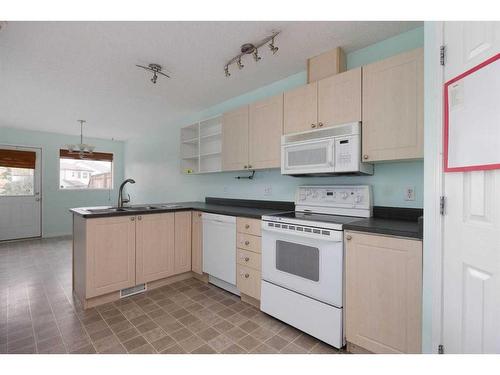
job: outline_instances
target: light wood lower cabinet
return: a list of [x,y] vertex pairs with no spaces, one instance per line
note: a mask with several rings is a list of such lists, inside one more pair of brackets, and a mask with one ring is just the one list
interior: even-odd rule
[[203,234],[202,213],[195,210],[192,214],[192,239],[191,270],[199,275],[203,274],[202,268],[203,262]]
[[174,239],[175,227],[174,213],[160,213],[162,214],[143,215],[137,217],[136,226],[136,284],[145,283],[170,276],[175,273],[174,266],[175,243]]
[[375,353],[421,353],[421,332],[422,268],[422,242],[417,240],[345,231],[346,263],[346,312],[346,338],[348,342]]
[[260,270],[258,270],[238,264],[237,265],[237,287],[240,291],[246,295],[256,299],[260,301],[261,281],[261,274]]
[[136,244],[135,217],[127,216],[123,217],[101,218],[83,221],[81,225],[86,225],[86,232],[81,235],[86,235],[86,239],[83,239],[82,244],[86,246],[86,264],[79,265],[86,268],[85,276],[86,282],[86,298],[89,298],[109,293],[118,290],[134,286],[136,281],[135,268],[135,252]]
[[180,212],[175,212],[175,240],[174,273],[176,274],[191,271],[191,235],[192,237],[191,228],[191,211],[182,211]]
[[257,301],[260,300],[261,280],[261,220],[237,217],[237,255],[236,259],[237,275],[237,287],[242,294],[242,300],[246,296],[250,297]]

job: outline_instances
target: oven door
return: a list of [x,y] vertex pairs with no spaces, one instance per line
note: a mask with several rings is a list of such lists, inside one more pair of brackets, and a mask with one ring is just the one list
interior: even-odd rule
[[274,284],[340,308],[342,307],[343,276],[343,244],[342,231],[328,231],[331,233],[329,238],[321,234],[303,233],[287,230],[271,228],[263,221],[262,242],[262,279]]
[[333,173],[335,168],[334,157],[334,138],[318,141],[300,142],[285,144],[282,145],[282,159],[281,173],[291,175],[298,174],[321,173]]

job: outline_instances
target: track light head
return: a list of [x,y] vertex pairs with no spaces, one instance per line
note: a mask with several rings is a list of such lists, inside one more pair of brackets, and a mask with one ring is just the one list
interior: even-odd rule
[[242,64],[241,57],[240,57],[237,62],[237,65],[240,70],[244,68],[244,65]]
[[226,77],[230,77],[230,75],[231,75],[229,71],[229,67],[226,65],[224,69],[225,75]]
[[260,60],[261,60],[261,58],[258,54],[258,50],[256,48],[253,53],[254,60],[257,62]]

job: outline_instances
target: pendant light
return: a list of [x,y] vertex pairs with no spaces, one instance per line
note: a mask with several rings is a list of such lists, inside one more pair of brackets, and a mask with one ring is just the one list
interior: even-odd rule
[[71,154],[75,155],[79,155],[80,158],[83,159],[93,154],[94,148],[95,150],[95,146],[88,144],[83,143],[83,126],[85,122],[86,124],[86,120],[77,120],[80,124],[80,143],[78,144],[69,144],[66,146],[68,149],[68,153]]

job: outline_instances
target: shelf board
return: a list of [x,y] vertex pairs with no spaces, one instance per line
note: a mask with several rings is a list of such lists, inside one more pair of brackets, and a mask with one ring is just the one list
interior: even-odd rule
[[183,160],[189,160],[198,159],[198,155],[194,156],[190,156],[182,157]]
[[200,154],[200,157],[212,157],[216,156],[221,155],[221,152],[212,152],[208,153]]
[[185,139],[187,140],[182,140],[182,143],[187,144],[191,144],[191,143],[193,144],[198,143],[199,139],[198,137],[194,137],[196,138]]
[[207,139],[214,138],[218,137],[222,135],[222,132],[215,132],[217,133],[212,133],[204,135],[201,135],[200,138],[205,140]]

